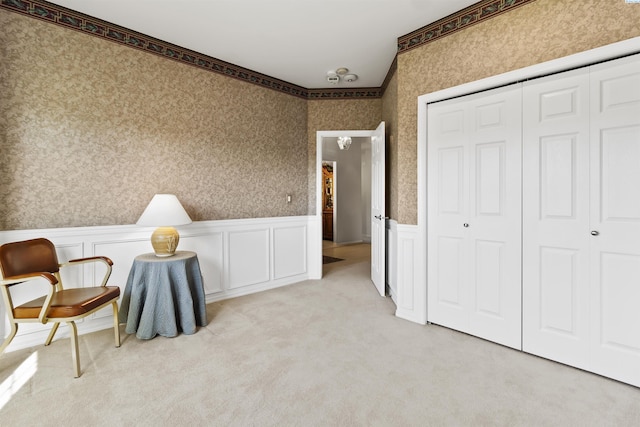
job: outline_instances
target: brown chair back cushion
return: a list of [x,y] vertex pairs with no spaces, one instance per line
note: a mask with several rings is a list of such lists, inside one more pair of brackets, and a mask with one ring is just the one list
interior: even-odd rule
[[8,277],[37,272],[48,272],[53,273],[59,271],[59,265],[55,247],[49,240],[42,238],[9,243],[0,246],[0,267],[3,277]]

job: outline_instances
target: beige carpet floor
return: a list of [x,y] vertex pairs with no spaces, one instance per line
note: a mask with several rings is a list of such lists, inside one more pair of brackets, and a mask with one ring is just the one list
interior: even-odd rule
[[112,331],[102,331],[80,337],[83,376],[73,379],[68,338],[55,341],[49,348],[39,347],[7,353],[0,358],[0,426],[200,426],[604,426],[640,426],[640,389],[630,386],[433,325],[421,326],[394,317],[395,306],[389,298],[379,297],[370,281],[367,246],[334,248],[327,255],[346,259],[324,266],[325,278],[207,305],[209,324],[193,335],[142,341],[124,334],[121,349],[112,346]]

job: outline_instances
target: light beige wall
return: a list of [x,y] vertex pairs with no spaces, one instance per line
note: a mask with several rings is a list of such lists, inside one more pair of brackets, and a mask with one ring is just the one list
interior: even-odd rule
[[346,130],[374,130],[381,121],[382,114],[381,109],[382,103],[380,99],[363,99],[361,100],[314,100],[308,101],[308,121],[307,125],[308,143],[308,184],[309,204],[308,209],[311,214],[315,214],[316,187],[315,183],[316,175],[316,131]]
[[386,155],[386,215],[393,219],[398,219],[398,148],[397,144],[398,138],[398,114],[397,110],[398,104],[398,84],[397,73],[394,72],[382,97],[382,118],[385,122],[387,150]]
[[428,93],[598,47],[640,35],[640,4],[626,4],[623,0],[537,0],[529,4],[399,55],[398,64],[398,217],[399,223],[417,224],[417,97]]
[[[168,192],[177,194],[194,220],[301,215],[307,215],[307,100],[232,79],[8,11],[0,11],[0,230],[134,223],[154,193]],[[293,194],[293,204],[286,204],[285,193]]]

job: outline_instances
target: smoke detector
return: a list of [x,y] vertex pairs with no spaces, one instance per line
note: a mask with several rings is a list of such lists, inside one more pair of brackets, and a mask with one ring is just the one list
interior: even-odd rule
[[332,84],[338,84],[342,80],[348,83],[355,81],[358,79],[357,75],[353,73],[349,74],[349,69],[345,67],[340,67],[335,70],[331,70],[327,72],[327,81]]

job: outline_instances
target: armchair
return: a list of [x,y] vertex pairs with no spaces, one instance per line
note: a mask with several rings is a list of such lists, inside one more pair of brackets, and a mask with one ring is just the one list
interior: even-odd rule
[[[28,240],[0,245],[0,288],[11,327],[11,331],[0,347],[0,355],[16,335],[19,323],[31,322],[54,323],[44,346],[51,344],[60,322],[66,322],[69,326],[74,375],[77,379],[81,375],[76,320],[81,319],[109,305],[113,308],[113,323],[116,347],[120,347],[120,342],[117,301],[120,294],[120,287],[106,286],[111,273],[112,262],[109,258],[100,256],[71,260],[66,263],[59,264],[54,244],[45,238]],[[106,264],[107,270],[100,286],[64,289],[59,269],[73,265],[79,265],[93,262],[100,262]],[[15,307],[11,297],[11,288],[16,285],[29,286],[31,282],[43,279],[49,283],[47,294]]]

